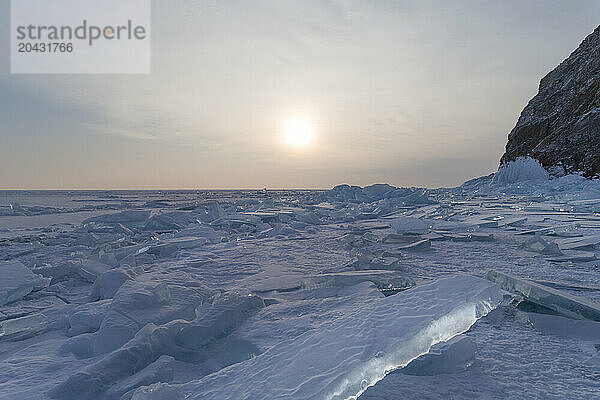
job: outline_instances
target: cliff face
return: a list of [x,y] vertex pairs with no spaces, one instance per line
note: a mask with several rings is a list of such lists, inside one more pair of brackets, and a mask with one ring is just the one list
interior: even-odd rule
[[501,159],[501,163],[515,160],[518,156],[530,156],[539,160],[544,167],[552,172],[572,173],[581,170],[586,177],[600,176],[600,25],[580,45],[569,57],[541,80],[538,93],[523,110],[517,123],[509,135],[505,153]]

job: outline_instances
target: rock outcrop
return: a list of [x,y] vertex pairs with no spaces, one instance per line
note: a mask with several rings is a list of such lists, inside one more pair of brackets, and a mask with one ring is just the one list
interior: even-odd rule
[[509,135],[505,153],[501,159],[501,164],[512,161],[521,156],[530,156],[539,160],[543,166],[553,174],[561,174],[579,172],[589,178],[600,176],[600,25],[580,45],[571,55],[540,81],[538,94],[532,98],[522,112],[518,122]]

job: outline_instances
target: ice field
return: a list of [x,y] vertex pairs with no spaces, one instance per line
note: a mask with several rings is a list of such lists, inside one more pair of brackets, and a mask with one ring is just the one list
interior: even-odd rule
[[341,185],[327,191],[178,191],[0,192],[0,399],[249,399],[512,399],[589,399],[600,397],[600,184],[575,175],[552,179],[534,160],[520,159],[495,174],[469,181],[457,188],[434,189],[398,188],[383,184],[364,187]]

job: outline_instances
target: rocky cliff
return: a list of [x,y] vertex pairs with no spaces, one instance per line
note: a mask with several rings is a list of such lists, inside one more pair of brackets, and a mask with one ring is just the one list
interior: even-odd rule
[[571,55],[540,81],[538,94],[532,98],[522,112],[516,125],[509,135],[505,153],[501,159],[501,163],[515,160],[518,156],[530,156],[539,160],[544,167],[554,174],[570,173],[580,171],[587,177],[600,177],[600,25],[580,45]]

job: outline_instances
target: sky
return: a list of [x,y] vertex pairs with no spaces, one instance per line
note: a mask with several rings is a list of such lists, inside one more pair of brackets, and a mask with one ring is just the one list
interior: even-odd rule
[[[152,2],[152,74],[130,75],[11,75],[9,55],[9,0],[0,2],[0,58],[0,189],[214,189],[241,188],[328,188],[341,183],[364,185],[375,183],[425,187],[455,186],[471,178],[489,174],[497,169],[508,136],[525,104],[536,94],[540,78],[564,60],[600,22],[600,2],[593,0],[414,1],[284,0],[157,0]],[[290,135],[309,135],[299,146]]]

